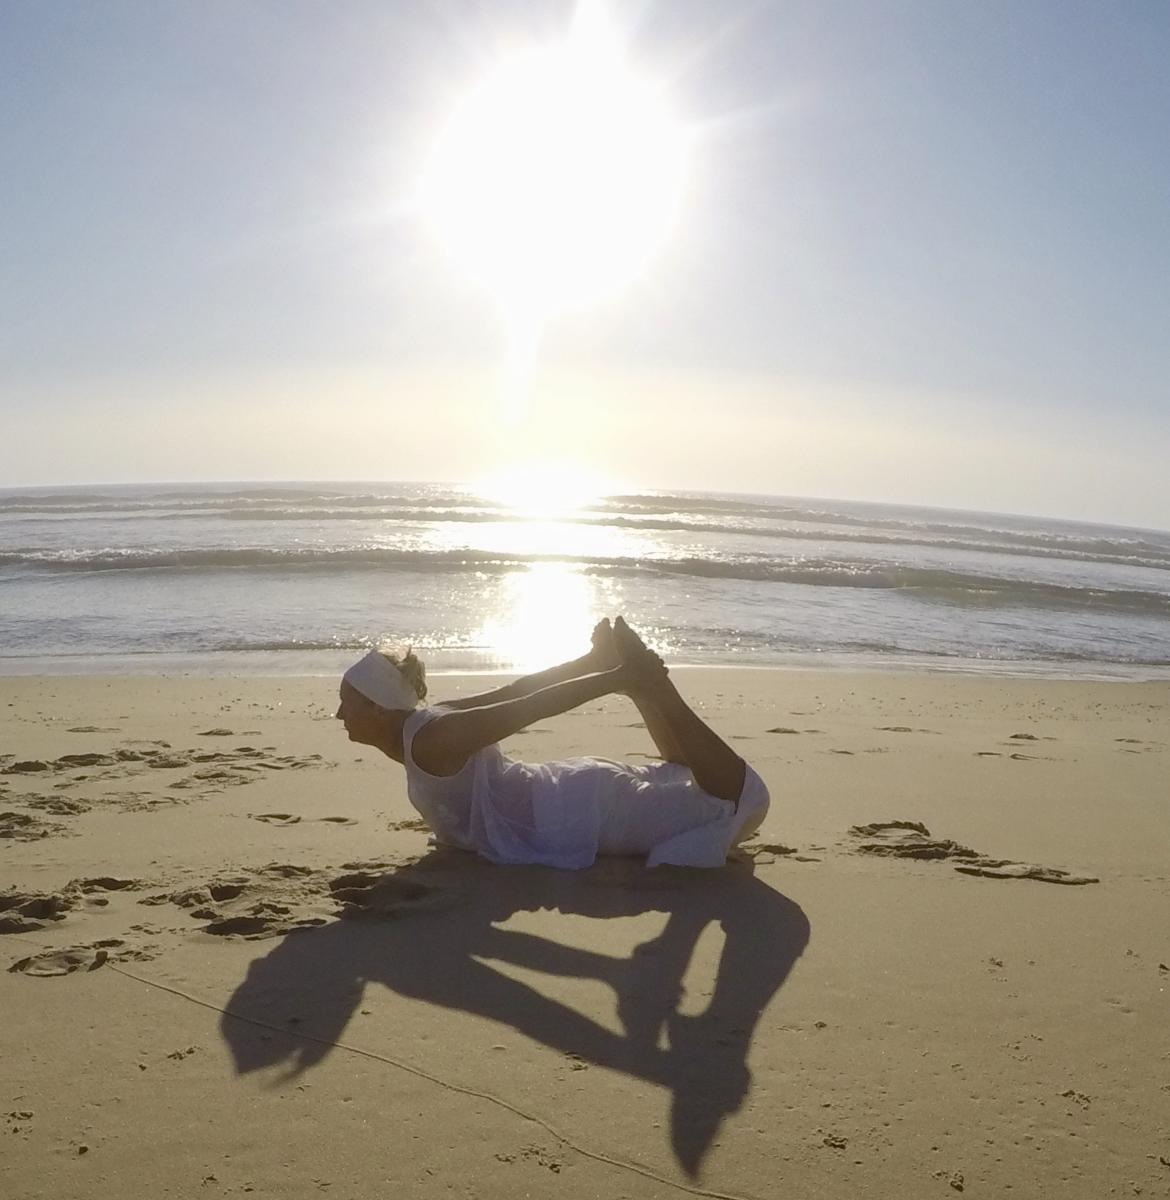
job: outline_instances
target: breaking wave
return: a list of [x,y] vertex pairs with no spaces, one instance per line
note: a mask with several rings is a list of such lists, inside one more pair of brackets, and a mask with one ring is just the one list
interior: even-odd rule
[[285,548],[243,548],[73,551],[47,549],[0,553],[0,567],[51,572],[78,572],[270,569],[303,570],[395,571],[496,574],[522,570],[536,563],[566,563],[593,575],[672,575],[706,579],[778,583],[812,587],[899,590],[925,602],[962,605],[1108,609],[1170,617],[1170,592],[1047,582],[899,564],[862,563],[822,558],[748,558],[660,557],[647,559],[556,554],[506,554],[466,549],[437,551],[384,548],[349,548],[289,547]]

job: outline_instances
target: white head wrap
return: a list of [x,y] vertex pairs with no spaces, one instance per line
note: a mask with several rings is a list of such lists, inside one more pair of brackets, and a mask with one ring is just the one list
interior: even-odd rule
[[386,657],[376,651],[372,651],[355,663],[345,672],[343,679],[366,697],[385,709],[405,709],[412,710],[417,706],[419,698],[413,687],[409,685],[400,672]]

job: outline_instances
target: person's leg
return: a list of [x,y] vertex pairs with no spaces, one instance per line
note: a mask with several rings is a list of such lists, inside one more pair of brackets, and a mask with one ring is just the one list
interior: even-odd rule
[[[742,792],[746,773],[746,763],[685,703],[667,672],[650,667],[636,689],[654,710],[657,726],[691,771],[700,788],[718,798],[737,802]],[[619,616],[614,625],[615,641],[624,661],[636,664],[651,653]]]
[[[626,693],[637,708],[662,760],[687,765],[681,748],[670,727],[647,694],[641,688],[632,688]],[[608,618],[603,618],[595,626],[592,632],[592,656],[596,669],[605,669],[618,665],[622,660],[614,639],[613,628]]]
[[656,712],[693,775],[700,788],[714,796],[737,803],[743,790],[747,764],[686,703],[668,676],[655,685],[650,698]]
[[639,690],[631,690],[628,695],[637,708],[648,731],[663,761],[689,765],[682,748],[670,724],[666,720],[650,696]]

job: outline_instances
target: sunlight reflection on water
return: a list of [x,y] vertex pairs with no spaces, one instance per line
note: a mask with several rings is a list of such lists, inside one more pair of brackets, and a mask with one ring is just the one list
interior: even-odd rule
[[512,510],[512,519],[460,528],[435,530],[438,538],[450,537],[450,548],[464,547],[529,562],[484,592],[486,615],[470,639],[488,659],[502,668],[527,674],[582,655],[588,648],[591,628],[602,615],[614,615],[622,588],[619,580],[588,573],[581,565],[563,559],[577,557],[594,562],[625,558],[637,560],[654,553],[654,541],[639,531],[579,523],[602,489],[587,487],[570,469],[558,475],[545,464],[541,471],[514,471],[487,490]]
[[534,563],[527,570],[508,575],[500,594],[497,611],[488,618],[475,636],[475,641],[488,648],[493,657],[520,672],[539,670],[582,654],[589,647],[589,630],[602,613],[604,599],[595,579],[574,566],[561,563]]
[[455,526],[438,528],[431,534],[430,545],[443,550],[470,549],[503,557],[553,555],[599,560],[617,558],[644,559],[663,553],[662,541],[640,531],[600,526],[577,524],[571,521],[538,518],[529,520],[486,522],[469,527]]

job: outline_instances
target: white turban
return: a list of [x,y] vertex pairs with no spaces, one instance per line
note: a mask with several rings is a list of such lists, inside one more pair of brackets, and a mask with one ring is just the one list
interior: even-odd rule
[[355,663],[345,672],[343,679],[363,695],[383,708],[412,710],[417,706],[419,698],[413,687],[409,685],[395,665],[377,651],[372,651]]

